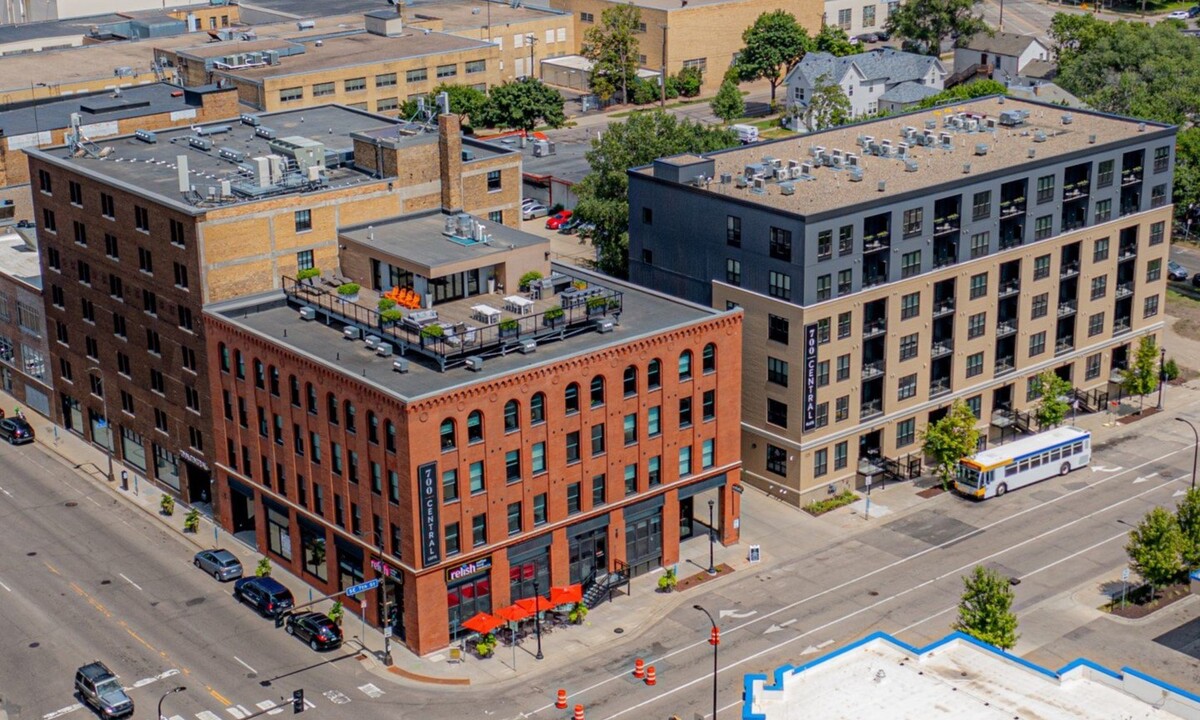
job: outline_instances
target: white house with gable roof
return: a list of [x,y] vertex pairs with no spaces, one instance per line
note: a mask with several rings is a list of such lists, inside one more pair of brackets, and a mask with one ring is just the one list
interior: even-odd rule
[[806,108],[817,85],[831,82],[837,84],[850,101],[852,116],[857,117],[869,115],[881,110],[896,111],[907,109],[926,97],[942,91],[947,71],[938,58],[888,49],[877,49],[868,52],[840,57],[822,52],[809,52],[785,79],[788,90],[788,107],[800,109]]

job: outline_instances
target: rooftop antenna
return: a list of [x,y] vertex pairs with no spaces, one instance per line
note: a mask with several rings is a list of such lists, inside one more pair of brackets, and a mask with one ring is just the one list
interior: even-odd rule
[[439,111],[439,114],[450,114],[450,103],[448,93],[444,91],[436,95],[436,100]]

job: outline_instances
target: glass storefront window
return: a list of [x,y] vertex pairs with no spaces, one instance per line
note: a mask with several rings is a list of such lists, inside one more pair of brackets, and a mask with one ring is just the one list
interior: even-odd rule
[[121,426],[121,453],[123,461],[139,469],[144,473],[147,469],[145,452],[142,436],[129,428]]
[[448,586],[447,593],[449,630],[451,639],[473,632],[461,628],[462,622],[481,612],[490,613],[492,609],[490,593],[490,573]]
[[152,444],[155,463],[155,478],[179,492],[181,486],[179,473],[178,460],[175,455],[156,444]]

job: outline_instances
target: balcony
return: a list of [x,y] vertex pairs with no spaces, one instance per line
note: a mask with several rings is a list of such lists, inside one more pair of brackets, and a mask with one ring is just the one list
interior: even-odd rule
[[888,279],[886,272],[881,273],[865,274],[863,281],[863,287],[866,288],[872,287],[886,283]]
[[952,339],[943,340],[934,342],[931,349],[931,354],[933,358],[938,358],[950,355],[953,351],[953,343]]
[[1005,337],[1016,333],[1017,329],[1015,321],[1010,320],[1006,320],[998,323],[996,330],[996,337]]
[[1076,200],[1088,197],[1090,190],[1086,182],[1081,182],[1074,185],[1064,186],[1063,201],[1069,201]]
[[1067,336],[1067,337],[1057,340],[1055,347],[1055,352],[1056,356],[1062,355],[1071,352],[1074,348],[1074,340],[1073,336]]
[[1060,278],[1065,279],[1079,275],[1080,265],[1078,260],[1069,262],[1064,263],[1060,269]]
[[952,265],[958,262],[956,253],[946,253],[935,256],[933,264],[934,270]]
[[1127,333],[1131,331],[1131,323],[1129,317],[1119,317],[1114,320],[1113,333],[1113,337]]
[[1018,228],[1017,232],[1010,235],[1003,235],[1000,239],[998,247],[1001,251],[1021,246],[1023,243],[1023,228]]
[[880,318],[873,320],[864,322],[862,334],[864,339],[868,339],[886,334],[887,328],[887,324],[886,319]]
[[1019,279],[1012,279],[1001,283],[999,287],[998,296],[1001,298],[1009,297],[1018,294],[1020,290],[1020,283]]
[[1012,356],[1005,356],[1007,357],[998,358],[994,365],[994,376],[997,377],[1013,372],[1015,369],[1015,358]]
[[1142,182],[1142,167],[1139,166],[1130,170],[1124,170],[1121,174],[1121,182],[1122,186],[1126,186],[1136,184]]
[[955,311],[955,298],[952,297],[936,301],[933,308],[933,317],[936,318],[945,316],[951,314]]
[[1136,246],[1128,246],[1120,248],[1118,255],[1118,261],[1124,261],[1135,258],[1137,254]]
[[864,363],[861,372],[861,378],[865,381],[880,377],[884,374],[885,368],[885,361],[881,360],[868,363]]
[[1066,300],[1064,301],[1060,301],[1057,313],[1059,318],[1067,317],[1076,313],[1077,309],[1077,300]]
[[1119,299],[1131,296],[1133,293],[1133,287],[1134,283],[1131,281],[1126,281],[1128,282],[1118,283],[1116,290],[1116,298]]
[[864,245],[864,252],[869,253],[887,249],[890,244],[890,233],[884,232],[871,235],[866,235],[863,237]]
[[958,232],[960,229],[959,220],[959,216],[956,214],[943,218],[937,218],[934,222],[934,235],[937,236]]
[[938,378],[931,380],[929,397],[932,399],[947,394],[951,391],[950,378]]
[[860,422],[882,414],[883,412],[881,399],[876,399],[862,403],[860,410]]
[[1024,198],[1022,197],[1015,200],[1005,201],[1001,201],[999,215],[1000,219],[1004,219],[1023,214],[1026,209]]

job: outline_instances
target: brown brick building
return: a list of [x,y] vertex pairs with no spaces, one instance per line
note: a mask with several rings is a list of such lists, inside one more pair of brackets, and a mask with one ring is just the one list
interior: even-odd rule
[[[503,231],[488,244],[464,245],[461,234],[439,232],[448,217],[435,212],[373,227],[373,238],[345,251],[367,255],[371,263],[434,263],[433,277],[444,284],[482,268],[553,273],[523,315],[511,304],[502,312],[520,323],[517,337],[481,319],[479,306],[512,303],[505,290],[477,287],[461,298],[433,302],[439,334],[416,332],[423,315],[411,315],[396,326],[380,325],[372,296],[352,307],[320,289],[291,284],[277,292],[206,307],[212,392],[218,415],[214,440],[220,521],[323,592],[332,593],[367,579],[391,576],[387,596],[396,600],[395,635],[420,655],[443,648],[467,618],[559,585],[590,582],[608,572],[627,577],[678,562],[680,540],[703,536],[712,499],[721,543],[738,540],[739,414],[741,312],[714,311],[544,260],[545,240]],[[373,624],[383,620],[381,591],[365,594]],[[599,298],[599,316],[585,310],[583,295]],[[353,276],[369,287],[373,278]]]
[[490,190],[468,196],[448,192],[446,199],[462,203],[447,209],[478,211],[500,226],[519,221],[520,155],[459,138],[456,120],[442,117],[441,132],[398,126],[386,118],[341,107],[327,106],[258,117],[256,126],[233,120],[220,124],[159,132],[156,137],[105,139],[111,150],[103,160],[64,148],[29,150],[53,367],[64,426],[105,447],[105,401],[117,436],[114,443],[118,459],[193,501],[210,499],[213,455],[202,305],[280,287],[281,277],[311,266],[334,273],[338,266],[337,228],[442,206],[444,177],[452,189],[490,183]]
[[[58,421],[58,407],[53,401],[52,382],[37,249],[29,231],[26,238],[12,232],[0,237],[0,387],[15,397],[21,404]],[[13,408],[0,408],[9,414]]]

